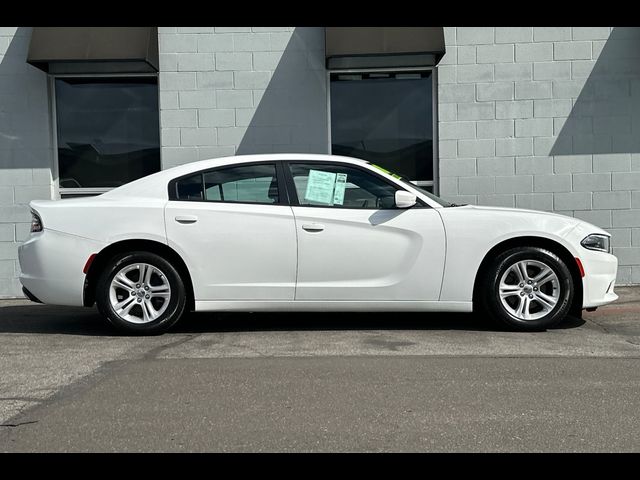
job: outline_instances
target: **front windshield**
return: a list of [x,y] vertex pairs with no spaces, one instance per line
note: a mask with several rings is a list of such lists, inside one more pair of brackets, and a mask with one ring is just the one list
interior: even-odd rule
[[401,175],[392,172],[384,168],[372,163],[368,163],[373,167],[390,175],[401,182],[408,185],[417,190],[423,194],[427,196],[432,200],[444,207],[448,207],[455,206],[455,204],[446,201],[435,195],[424,188],[414,184],[407,178]]

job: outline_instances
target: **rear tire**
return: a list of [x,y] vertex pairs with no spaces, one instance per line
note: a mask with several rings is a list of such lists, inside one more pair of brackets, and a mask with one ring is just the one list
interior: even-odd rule
[[491,318],[513,329],[524,331],[540,331],[555,325],[564,319],[568,313],[572,303],[574,288],[572,276],[566,264],[554,252],[538,247],[517,247],[499,254],[491,264],[482,281],[479,302],[483,310],[489,314]]
[[140,335],[155,335],[164,333],[180,319],[186,309],[186,289],[178,272],[172,264],[158,255],[150,252],[139,251],[118,254],[108,261],[96,284],[96,305],[103,317],[118,329],[129,334]]

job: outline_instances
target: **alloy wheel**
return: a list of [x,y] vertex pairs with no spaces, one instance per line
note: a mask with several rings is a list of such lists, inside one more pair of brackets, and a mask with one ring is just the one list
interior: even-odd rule
[[165,274],[158,268],[147,263],[135,263],[126,266],[118,271],[111,280],[109,291],[109,299],[113,310],[122,320],[137,324],[149,323],[160,317],[167,309],[171,296],[171,290],[169,282]]
[[513,264],[506,269],[500,280],[499,287],[499,295],[502,306],[509,315],[517,319],[526,321],[537,320],[549,314],[559,302],[561,294],[559,278],[555,271],[546,263],[536,260],[521,260]]

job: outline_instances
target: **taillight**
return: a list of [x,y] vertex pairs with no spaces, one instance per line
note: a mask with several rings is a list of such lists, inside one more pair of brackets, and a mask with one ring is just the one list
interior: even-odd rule
[[30,231],[33,233],[34,232],[40,232],[43,230],[43,226],[42,221],[39,215],[36,211],[32,210],[31,209],[32,218]]

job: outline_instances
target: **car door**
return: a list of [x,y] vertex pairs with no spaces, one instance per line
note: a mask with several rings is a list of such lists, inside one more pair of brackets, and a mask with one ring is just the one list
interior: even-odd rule
[[395,208],[394,192],[402,188],[368,169],[347,163],[309,162],[287,162],[286,172],[298,238],[298,267],[295,299],[303,301],[333,300],[350,301],[435,301],[439,298],[445,255],[445,243],[444,228],[440,217],[435,210],[425,205],[404,209]]
[[224,300],[294,300],[296,268],[296,233],[292,211],[286,199],[286,189],[281,179],[282,166],[272,162],[233,165],[188,175],[169,184],[170,200],[164,210],[168,244],[183,256],[192,276],[196,301]]

